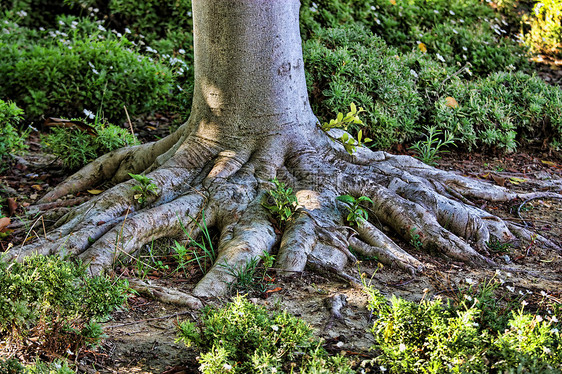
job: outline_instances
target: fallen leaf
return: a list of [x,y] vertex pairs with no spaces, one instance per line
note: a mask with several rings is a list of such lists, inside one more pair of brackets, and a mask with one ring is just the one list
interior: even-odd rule
[[14,198],[8,198],[7,201],[8,209],[10,217],[11,216],[14,214],[18,207],[18,205]]
[[0,232],[6,231],[5,230],[5,229],[11,222],[10,218],[6,217],[2,217],[4,218],[0,218]]
[[281,287],[277,287],[271,290],[267,290],[265,293],[265,298],[268,298],[272,292],[273,293],[278,292],[282,290],[282,288]]
[[396,5],[396,0],[390,0],[390,2],[392,5]]
[[31,188],[35,189],[37,191],[41,191],[43,189],[40,185],[36,184],[34,185],[32,185]]
[[505,178],[492,174],[492,179],[500,186],[505,186],[506,178]]
[[419,50],[423,53],[427,53],[427,48],[425,44],[421,42],[418,45]]
[[92,190],[87,190],[87,192],[93,195],[101,194],[103,191],[104,190],[90,189]]
[[146,126],[146,129],[153,131],[158,129],[157,128],[153,126]]
[[526,182],[526,179],[514,177],[510,177],[509,179],[510,183],[517,185],[523,182]]
[[446,100],[446,106],[447,106],[451,108],[457,108],[459,105],[455,98],[448,96],[450,97],[446,97],[445,102]]
[[546,165],[556,167],[557,165],[557,163],[550,161],[541,160],[542,163]]

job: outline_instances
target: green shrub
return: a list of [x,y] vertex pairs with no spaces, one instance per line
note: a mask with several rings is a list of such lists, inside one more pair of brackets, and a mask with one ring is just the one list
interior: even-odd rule
[[51,363],[46,363],[39,361],[32,365],[24,366],[15,358],[4,360],[0,358],[0,373],[5,374],[73,374],[76,372],[71,369],[66,361],[60,360],[56,360]]
[[[20,152],[26,149],[27,147],[24,143],[26,133],[20,133],[17,129],[17,125],[22,118],[23,110],[17,107],[15,103],[11,102],[6,102],[0,99],[0,160],[7,157],[11,154]],[[1,172],[4,167],[0,167]]]
[[[322,123],[334,117],[334,113],[342,112],[346,113],[352,102],[365,109],[362,119],[366,126],[365,137],[373,139],[371,145],[377,148],[387,148],[396,143],[402,142],[416,133],[415,125],[421,116],[423,99],[416,90],[415,78],[409,66],[412,55],[400,56],[398,51],[387,46],[383,40],[359,25],[353,25],[343,28],[319,30],[315,37],[304,44],[304,55],[308,88],[312,98],[312,107]],[[358,130],[357,125],[351,124],[350,130]],[[418,53],[420,59],[425,58]]]
[[455,303],[444,304],[438,299],[416,303],[393,297],[389,302],[376,290],[368,288],[370,299],[369,306],[376,318],[372,330],[376,343],[377,356],[372,364],[391,373],[510,373],[520,372],[531,373],[560,372],[562,368],[562,339],[559,331],[560,325],[556,317],[543,317],[523,312],[523,308],[509,316],[505,316],[502,309],[492,300],[493,295],[488,284],[474,295],[466,293]]
[[[536,76],[530,76],[523,73],[497,72],[481,80],[464,81],[455,77],[447,84],[440,99],[436,101],[428,116],[430,122],[450,132],[470,149],[476,145],[492,146],[509,151],[515,150],[518,143],[547,139],[553,148],[559,149],[562,144],[562,89],[550,86]],[[448,105],[444,96],[454,97],[459,104],[456,108]]]
[[306,39],[312,37],[324,28],[335,27],[356,22],[361,24],[383,39],[389,45],[398,49],[404,54],[418,48],[421,41],[426,46],[428,54],[435,58],[439,58],[451,65],[457,62],[464,64],[468,62],[472,65],[474,72],[483,76],[511,65],[521,68],[528,67],[524,49],[516,42],[509,39],[505,24],[498,19],[499,14],[494,12],[488,5],[478,0],[367,0],[363,1],[351,0],[303,0],[301,10],[301,28]]
[[[123,281],[114,281],[105,277],[87,277],[85,266],[77,266],[58,257],[34,256],[25,259],[21,262],[7,263],[0,260],[0,340],[24,350],[28,349],[35,353],[40,352],[43,345],[47,346],[51,352],[67,355],[68,345],[73,346],[74,354],[78,354],[77,350],[87,346],[96,346],[103,336],[98,321],[123,304],[127,298],[128,284]],[[21,343],[30,339],[38,343],[31,345]]]
[[172,70],[148,57],[139,54],[125,37],[119,37],[105,29],[102,25],[89,20],[66,16],[59,18],[58,30],[33,30],[22,27],[14,23],[3,23],[3,31],[0,35],[0,53],[3,57],[0,61],[0,96],[12,98],[20,104],[29,118],[35,120],[42,116],[77,117],[86,109],[94,111],[103,110],[104,116],[115,123],[125,118],[124,105],[132,116],[146,113],[169,106],[168,98],[174,87],[174,74]]
[[138,144],[136,137],[127,130],[110,124],[105,124],[96,120],[92,127],[96,130],[96,135],[91,135],[86,132],[79,129],[60,127],[54,127],[51,133],[44,136],[42,141],[52,153],[59,157],[66,168],[70,170],[74,170],[83,166],[95,159],[106,153],[119,148]]
[[290,373],[294,372],[305,373],[353,373],[348,360],[342,356],[329,357],[324,349],[320,347],[320,342],[314,340],[311,329],[302,321],[286,313],[276,312],[269,314],[263,307],[257,306],[239,296],[223,308],[208,308],[204,310],[200,328],[187,321],[179,324],[179,339],[189,345],[194,344],[201,348],[200,369],[202,373],[210,374],[229,373]]
[[524,28],[524,38],[525,42],[531,49],[532,53],[540,53],[553,54],[558,56],[562,56],[562,0],[542,0],[535,3],[531,12],[523,18],[523,22],[526,24]]

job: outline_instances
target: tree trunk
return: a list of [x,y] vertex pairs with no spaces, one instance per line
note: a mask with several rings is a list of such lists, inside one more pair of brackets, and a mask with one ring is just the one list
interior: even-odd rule
[[[475,265],[493,267],[498,265],[486,257],[486,244],[492,236],[502,241],[515,240],[514,234],[529,239],[532,233],[521,227],[505,222],[470,203],[471,198],[499,201],[537,196],[512,193],[505,189],[436,169],[407,156],[396,156],[380,151],[374,152],[359,145],[351,156],[337,140],[343,132],[336,129],[327,134],[320,129],[308,102],[298,20],[299,0],[193,0],[195,54],[195,88],[191,117],[175,133],[157,142],[115,151],[98,159],[68,179],[44,197],[40,204],[112,180],[115,186],[62,217],[48,235],[38,238],[35,243],[12,249],[8,255],[14,259],[36,253],[75,256],[87,262],[94,273],[107,269],[121,256],[130,256],[145,244],[160,237],[185,237],[185,230],[195,236],[203,224],[221,231],[215,265],[193,290],[196,296],[221,295],[247,263],[266,252],[276,252],[276,267],[287,272],[301,272],[307,264],[335,272],[347,279],[354,279],[345,272],[346,263],[356,261],[350,249],[413,273],[424,270],[425,265],[382,232],[380,225],[391,227],[398,236],[420,248],[437,252]],[[263,205],[275,177],[296,189],[299,207],[287,222],[282,235],[276,235],[272,218]],[[337,195],[368,196],[374,202],[363,207],[369,211],[369,221],[346,222],[349,206],[336,200]],[[128,173],[144,173],[159,187],[156,194],[146,194],[146,203],[138,200],[137,182],[129,179]],[[537,237],[545,246],[557,247],[545,238]]]

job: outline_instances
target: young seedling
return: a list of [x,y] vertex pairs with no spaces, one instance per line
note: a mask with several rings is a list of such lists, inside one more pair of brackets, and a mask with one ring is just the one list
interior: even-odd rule
[[[409,148],[412,149],[417,153],[415,157],[427,164],[433,166],[437,166],[436,160],[441,159],[437,154],[449,152],[441,148],[448,145],[456,146],[454,141],[459,140],[446,130],[444,133],[435,126],[431,126],[427,128],[426,140],[420,140]],[[438,138],[443,134],[443,139]]]
[[144,175],[139,174],[135,174],[129,173],[129,174],[134,180],[138,182],[138,184],[132,187],[132,190],[138,192],[138,193],[134,195],[135,200],[139,202],[143,206],[147,199],[152,195],[156,196],[158,193],[158,189],[157,185],[153,183],[152,179]]
[[362,196],[356,199],[352,196],[348,195],[343,195],[336,198],[336,199],[344,203],[348,212],[346,219],[351,225],[355,224],[357,225],[368,220],[368,214],[366,210],[360,206],[360,202],[367,202],[374,203],[371,199],[365,196]]
[[[336,118],[324,123],[321,127],[325,132],[329,132],[332,128],[338,128],[347,131],[349,125],[353,124],[362,125],[363,123],[358,114],[365,111],[361,106],[358,110],[356,106],[353,102],[350,106],[350,111],[344,117],[343,113],[339,112]],[[371,138],[363,138],[362,130],[359,130],[356,140],[347,133],[344,133],[339,139],[347,152],[351,155],[355,152],[356,148],[363,145],[371,141]]]
[[272,213],[271,214],[279,220],[282,225],[289,220],[296,210],[297,206],[297,199],[291,187],[286,187],[284,183],[279,182],[276,178],[270,181],[276,186],[267,192],[267,200],[261,204]]

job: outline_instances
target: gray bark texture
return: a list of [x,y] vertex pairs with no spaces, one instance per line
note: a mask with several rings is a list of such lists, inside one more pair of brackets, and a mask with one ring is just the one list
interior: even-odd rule
[[[234,275],[225,268],[239,269],[264,252],[276,251],[276,267],[287,272],[302,272],[307,264],[340,274],[344,279],[354,279],[346,271],[346,265],[355,266],[355,258],[350,249],[413,273],[424,271],[425,264],[396,244],[381,228],[386,225],[407,242],[417,239],[421,248],[478,266],[498,267],[487,255],[486,244],[492,236],[502,241],[530,238],[532,233],[523,228],[507,223],[470,203],[472,198],[499,201],[536,196],[514,193],[505,189],[428,166],[415,159],[360,147],[350,156],[336,140],[339,129],[327,134],[320,129],[308,102],[299,29],[299,0],[193,0],[195,84],[191,116],[176,132],[157,142],[119,150],[103,156],[72,176],[44,197],[39,203],[46,203],[110,180],[115,186],[63,216],[50,231],[30,244],[11,249],[7,258],[22,258],[33,253],[70,255],[85,260],[94,274],[110,268],[119,256],[131,256],[146,243],[162,237],[182,238],[182,226],[196,234],[204,211],[206,225],[218,229],[220,236],[216,264],[196,286],[193,296],[217,296],[226,293]],[[282,235],[277,235],[268,212],[262,204],[274,178],[283,181],[297,192],[299,208],[287,223]],[[346,209],[335,197],[345,194],[370,197],[374,203],[366,205],[370,220],[352,228],[345,222]],[[158,185],[158,193],[141,206],[134,198],[136,181],[129,179],[128,173],[144,173]],[[540,235],[537,240],[546,246],[557,247]]]

